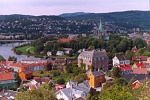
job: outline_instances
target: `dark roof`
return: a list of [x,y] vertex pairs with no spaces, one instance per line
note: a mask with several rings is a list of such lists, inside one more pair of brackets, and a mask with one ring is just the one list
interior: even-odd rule
[[116,54],[116,57],[120,60],[129,60],[125,55],[121,54]]
[[133,82],[137,80],[142,81],[143,81],[147,78],[150,79],[150,75],[146,74],[148,75],[142,74],[122,74],[122,77],[126,79],[126,80],[130,82],[131,80]]
[[100,57],[104,57],[105,59],[109,59],[106,52],[98,50],[92,50],[88,51],[84,51],[78,56],[81,57],[79,56],[87,57],[91,58],[91,59]]
[[93,72],[90,71],[86,73],[90,73],[94,75],[94,76],[98,76],[105,75],[102,71],[91,71]]

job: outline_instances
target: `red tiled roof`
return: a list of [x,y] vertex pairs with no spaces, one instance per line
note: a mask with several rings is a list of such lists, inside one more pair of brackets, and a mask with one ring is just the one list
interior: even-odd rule
[[74,39],[68,38],[62,38],[58,40],[59,42],[66,43],[72,41]]
[[13,80],[15,79],[14,74],[13,72],[6,72],[4,73],[0,73],[0,81]]
[[131,65],[120,65],[121,72],[122,71],[127,71],[132,70],[131,67]]
[[50,80],[50,78],[48,77],[44,77],[42,78],[38,77],[34,77],[34,80],[38,82],[49,82]]
[[45,65],[49,64],[47,62],[43,63],[44,62],[33,63],[29,64],[31,63],[26,63],[16,62],[18,63],[7,62],[6,65],[12,67],[13,68],[14,67],[18,67],[19,69],[19,71],[24,71],[30,67],[34,67],[39,66],[48,67]]
[[137,57],[133,57],[132,60],[135,61],[146,61],[148,57],[146,56],[135,56]]
[[140,62],[136,63],[136,66],[139,67],[144,68],[145,67],[144,63]]
[[133,69],[133,74],[147,74],[147,72],[146,68],[133,68],[132,71]]
[[135,47],[137,46],[133,47],[131,51],[133,52],[137,52],[139,50]]
[[140,87],[141,83],[137,80],[131,84],[133,90],[134,89],[138,89]]
[[150,43],[150,39],[145,39],[145,41],[148,45]]

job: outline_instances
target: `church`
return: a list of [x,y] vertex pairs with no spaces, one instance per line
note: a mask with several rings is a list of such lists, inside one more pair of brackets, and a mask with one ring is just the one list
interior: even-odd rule
[[102,21],[102,19],[100,19],[99,27],[97,29],[95,35],[94,33],[94,38],[102,39],[105,40],[109,40],[109,33],[107,33],[107,32],[104,28]]

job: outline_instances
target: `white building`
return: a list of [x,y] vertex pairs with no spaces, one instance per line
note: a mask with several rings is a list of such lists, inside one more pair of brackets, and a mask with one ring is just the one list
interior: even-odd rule
[[64,54],[64,52],[62,51],[57,51],[56,55],[59,56],[63,56]]
[[47,56],[52,56],[52,52],[48,51],[47,54]]
[[123,64],[129,65],[130,64],[130,60],[126,57],[123,55],[119,55],[121,54],[117,55],[112,59],[113,61],[113,66],[114,66],[125,65]]
[[87,81],[86,81],[82,83],[78,84],[75,82],[69,81],[66,86],[66,88],[61,90],[57,92],[56,93],[56,98],[59,100],[63,99],[66,100],[75,100],[79,98],[81,98],[85,99],[90,90],[90,86],[89,86]]
[[65,54],[71,54],[72,52],[72,48],[65,48],[63,49]]

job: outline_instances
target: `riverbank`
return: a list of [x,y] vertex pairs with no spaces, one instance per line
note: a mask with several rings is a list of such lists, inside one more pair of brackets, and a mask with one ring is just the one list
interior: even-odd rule
[[20,55],[24,54],[22,55],[34,55],[35,53],[35,48],[32,46],[28,45],[24,45],[24,46],[15,47],[13,50],[16,54]]
[[37,60],[41,58],[42,57],[36,57],[33,55],[34,56],[30,55],[25,55],[21,54],[19,55],[15,53],[13,49],[16,47],[18,47],[22,45],[24,45],[24,43],[21,43],[17,42],[15,43],[1,44],[0,47],[0,54],[4,59],[8,59],[10,56],[18,58],[17,59],[17,61],[26,60]]
[[37,54],[35,51],[35,47],[27,44],[28,45],[24,45],[18,46],[12,49],[14,53],[15,52],[17,55],[21,55],[32,56],[38,58],[42,58],[45,56],[41,54]]

